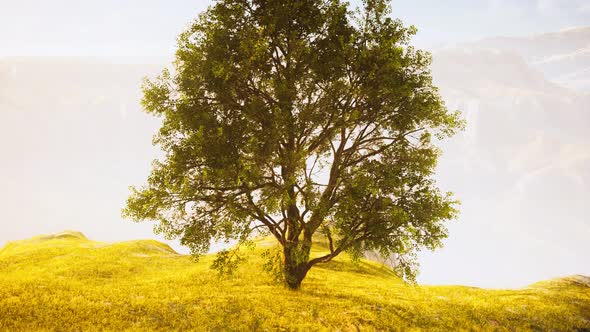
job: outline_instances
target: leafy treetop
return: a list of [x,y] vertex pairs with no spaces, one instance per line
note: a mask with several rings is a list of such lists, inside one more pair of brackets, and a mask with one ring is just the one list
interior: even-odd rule
[[[432,141],[450,136],[463,126],[458,113],[448,111],[432,83],[429,54],[413,48],[408,41],[417,30],[389,17],[390,9],[386,0],[365,0],[362,7],[353,12],[340,0],[219,0],[199,17],[179,38],[173,72],[165,70],[158,78],[145,83],[143,105],[146,111],[163,119],[163,125],[153,141],[167,153],[164,159],[155,161],[146,185],[132,192],[123,214],[137,220],[156,220],[156,231],[178,238],[196,254],[206,253],[212,240],[246,239],[260,231],[271,233],[282,247],[281,271],[288,286],[298,288],[310,267],[329,261],[345,250],[357,256],[368,250],[377,250],[384,256],[397,256],[399,273],[412,281],[415,275],[414,253],[421,248],[435,249],[447,235],[444,222],[456,216],[456,201],[448,194],[441,193],[432,178],[439,151]],[[321,234],[328,240],[330,252],[323,256],[310,258],[313,234]],[[231,266],[232,253],[222,252],[216,266]]]

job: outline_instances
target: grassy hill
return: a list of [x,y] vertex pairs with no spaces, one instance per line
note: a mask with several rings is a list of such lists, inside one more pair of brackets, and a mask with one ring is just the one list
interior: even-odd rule
[[354,265],[346,256],[311,270],[300,291],[294,292],[272,282],[271,277],[262,271],[261,252],[273,244],[267,240],[258,241],[256,249],[248,250],[248,258],[235,276],[222,278],[209,268],[213,257],[208,255],[196,262],[187,256],[179,255],[166,245],[150,240],[111,243],[95,242],[76,232],[66,232],[9,243],[0,251],[0,331],[33,330],[85,331],[90,330],[136,331],[153,330],[235,330],[339,330],[344,331],[371,330],[441,330],[515,330],[590,331],[590,278],[579,276],[543,282],[519,290],[490,290],[458,286],[411,286],[397,279],[390,270],[376,263],[364,261]]

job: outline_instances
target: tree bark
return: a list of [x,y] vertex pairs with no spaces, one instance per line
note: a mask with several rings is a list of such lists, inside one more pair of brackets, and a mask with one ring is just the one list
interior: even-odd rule
[[297,290],[300,288],[302,282],[306,275],[309,270],[308,264],[302,263],[285,269],[285,275],[286,273],[285,280],[287,285],[290,289]]
[[295,290],[299,289],[304,278],[311,267],[308,262],[311,246],[306,244],[306,240],[295,244],[284,246],[284,267],[285,281],[288,287]]

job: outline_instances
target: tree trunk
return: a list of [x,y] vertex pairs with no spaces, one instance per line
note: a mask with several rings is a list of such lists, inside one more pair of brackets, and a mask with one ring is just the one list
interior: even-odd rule
[[308,261],[310,248],[307,246],[300,246],[297,245],[293,246],[288,246],[284,248],[284,267],[285,281],[288,287],[295,290],[300,288],[302,282],[310,268]]
[[296,266],[289,268],[285,268],[285,280],[288,287],[294,290],[296,290],[300,288],[302,282],[306,275],[309,270],[307,263],[303,263]]

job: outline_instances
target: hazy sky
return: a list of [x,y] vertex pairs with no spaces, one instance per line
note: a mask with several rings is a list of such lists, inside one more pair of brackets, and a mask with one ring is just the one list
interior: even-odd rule
[[[129,185],[140,185],[148,174],[150,161],[159,153],[150,143],[159,122],[139,110],[139,78],[156,73],[175,50],[175,37],[212,1],[116,0],[89,1],[71,0],[0,0],[0,248],[6,241],[67,229],[80,230],[94,239],[109,241],[153,237],[150,223],[138,224],[120,220],[120,210],[126,200]],[[590,267],[582,259],[588,251],[590,183],[589,85],[586,57],[590,44],[584,50],[537,64],[537,69],[554,65],[562,71],[564,62],[578,71],[562,79],[582,88],[575,92],[550,84],[546,80],[560,81],[562,77],[544,77],[517,56],[482,53],[480,57],[465,54],[435,55],[436,78],[457,109],[462,109],[469,121],[468,129],[443,158],[440,180],[444,190],[454,190],[463,202],[460,222],[451,224],[450,236],[443,251],[421,256],[423,265],[421,280],[428,283],[460,283],[479,286],[516,287],[543,279],[576,273],[590,273]],[[394,15],[420,29],[414,44],[428,48],[498,36],[527,36],[590,24],[590,0],[393,0]],[[127,57],[132,65],[115,66],[86,59],[50,59],[46,56]],[[139,57],[156,58],[155,65],[137,65]],[[590,41],[589,29],[569,39]],[[498,128],[512,135],[510,142],[499,138]],[[1,59],[14,56],[34,56],[38,59]]]
[[[198,0],[107,0],[95,1],[61,0],[46,1],[38,0],[0,0],[0,56],[46,55],[119,56],[167,56],[173,52],[175,38],[188,22],[213,1]],[[590,20],[590,1],[585,0],[402,0],[393,0],[394,16],[402,18],[406,23],[415,25],[421,30],[415,42],[420,46],[433,47],[443,44],[498,35],[525,35],[559,30],[563,28],[587,24]]]

